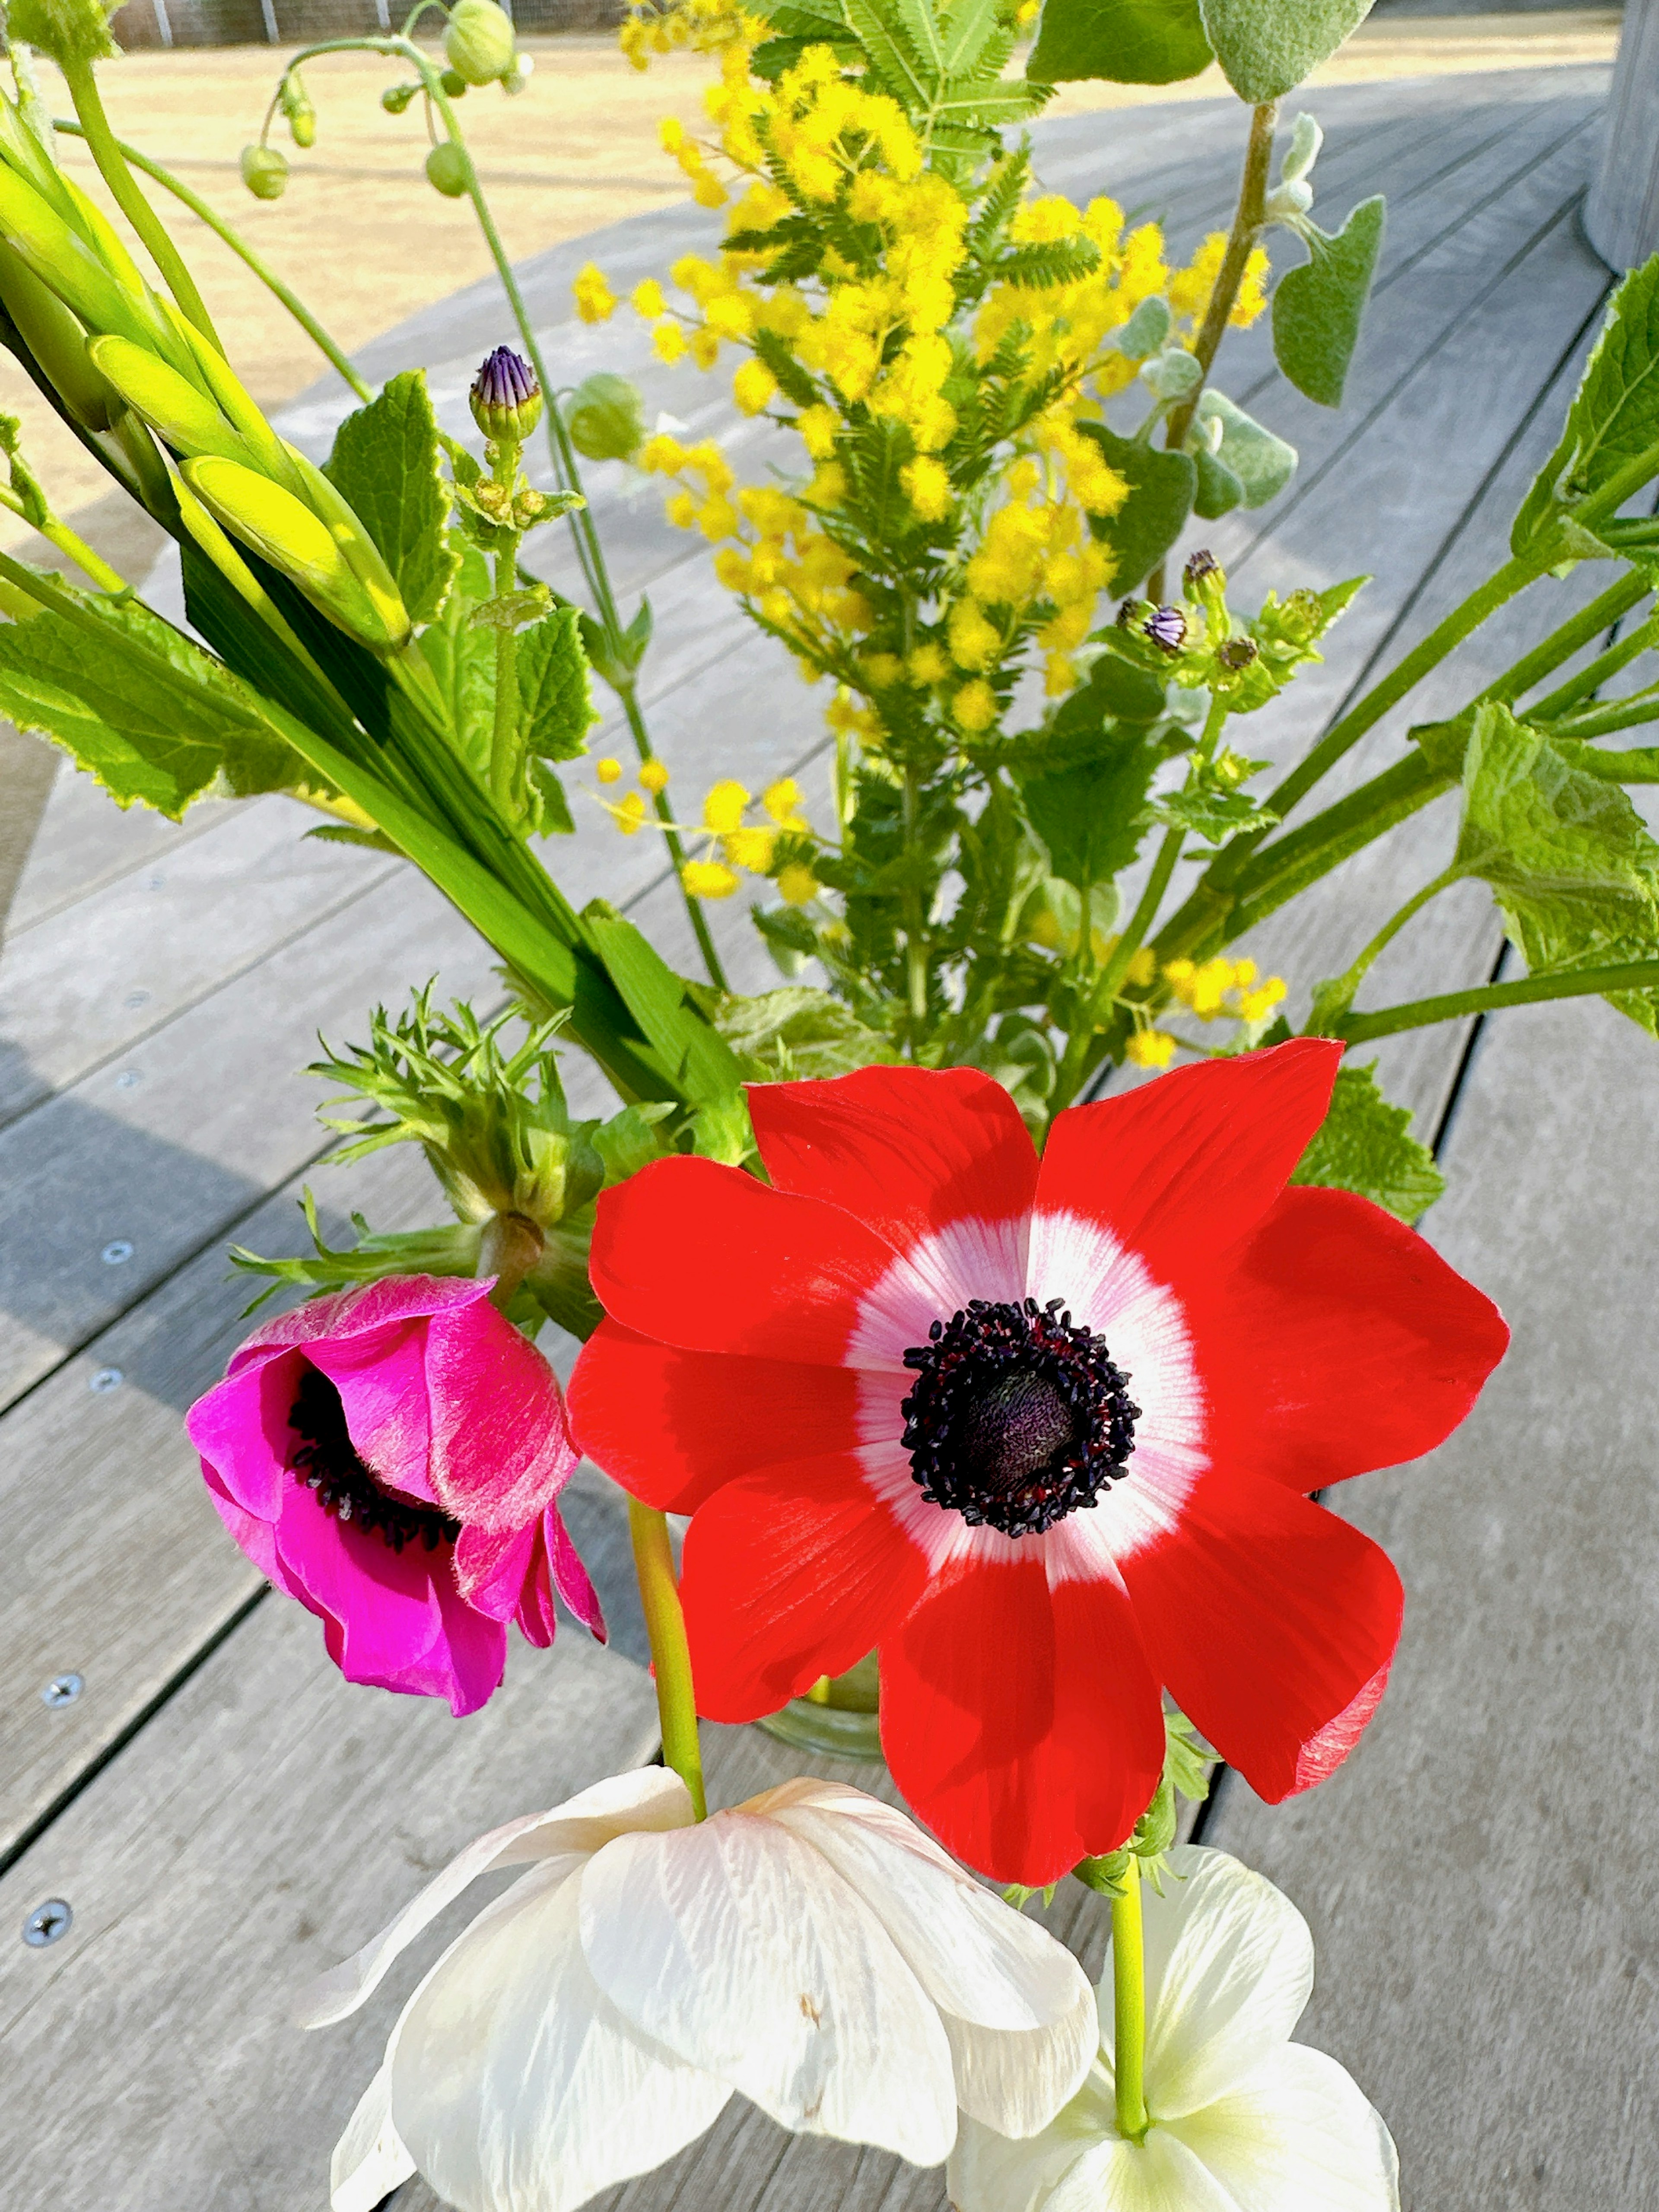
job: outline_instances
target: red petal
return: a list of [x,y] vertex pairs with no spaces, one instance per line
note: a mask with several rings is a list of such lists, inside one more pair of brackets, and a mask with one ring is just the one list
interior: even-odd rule
[[859,1302],[894,1263],[892,1250],[859,1222],[814,1200],[773,1190],[738,1169],[702,1158],[678,1158],[655,1163],[599,1197],[589,1273],[596,1293],[612,1317],[640,1334],[684,1348],[838,1364],[857,1321]]
[[1149,1656],[1182,1710],[1265,1800],[1273,1803],[1322,1778],[1345,1756],[1375,1709],[1399,1636],[1402,1604],[1401,1581],[1386,1553],[1350,1523],[1278,1484],[1243,1476],[1212,1475],[1194,1486],[1169,1535],[1120,1559]]
[[1413,1460],[1437,1445],[1463,1419],[1508,1344],[1508,1330],[1495,1305],[1441,1259],[1421,1237],[1370,1202],[1346,1192],[1288,1188],[1258,1230],[1232,1254],[1224,1279],[1188,1300],[1187,1316],[1210,1405],[1210,1451],[1219,1466],[1268,1476],[1304,1492],[1366,1470]]
[[830,1080],[750,1086],[748,1099],[759,1150],[775,1187],[839,1206],[900,1249],[962,1218],[1022,1218],[1030,1209],[1036,1187],[1037,1163],[1030,1137],[1008,1092],[990,1077],[965,1067],[940,1072],[875,1066]]
[[1206,1271],[1209,1259],[1252,1228],[1276,1200],[1327,1111],[1343,1048],[1333,1040],[1298,1039],[1269,1050],[1185,1067],[1119,1097],[1061,1112],[1054,1123],[1042,1158],[1037,1195],[1038,1222],[1045,1212],[1080,1213],[1138,1254],[1156,1280],[1181,1287]]
[[961,1557],[933,1583],[897,1635],[881,1644],[882,1741],[895,1780],[908,1802],[952,1851],[993,1880],[1036,1886],[1055,1880],[1083,1857],[1117,1847],[1152,1798],[1161,1774],[1165,1744],[1158,1686],[1147,1663],[1130,1605],[1114,1582],[1066,1581],[1050,1590],[1042,1559],[995,1563]]
[[812,1458],[855,1444],[859,1381],[851,1369],[680,1351],[603,1321],[581,1352],[569,1382],[566,1407],[579,1446],[623,1487],[648,1504],[673,1512],[691,1513],[719,1486],[758,1467]]
[[926,1581],[927,1560],[875,1494],[856,1455],[839,1454],[796,1465],[781,1466],[727,1484],[696,1514],[686,1538],[682,1589],[699,1711],[716,1720],[747,1721],[776,1710],[823,1674],[843,1673],[866,1656],[914,1601]]

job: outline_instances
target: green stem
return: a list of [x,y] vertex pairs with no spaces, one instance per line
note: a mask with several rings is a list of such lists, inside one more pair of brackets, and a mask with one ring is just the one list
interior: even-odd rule
[[1469,1015],[1481,1015],[1516,1006],[1617,992],[1659,990],[1659,960],[1650,960],[1488,985],[1413,1001],[1369,1013],[1346,1014],[1332,1024],[1333,1033],[1350,1045]]
[[[510,622],[496,630],[495,696],[489,772],[489,787],[497,804],[510,819],[517,819],[520,812],[517,791],[520,749],[520,720],[516,659],[517,634]],[[496,554],[495,587],[498,597],[504,597],[517,588],[517,538],[511,550]]]
[[1603,685],[1656,642],[1656,624],[1652,616],[1588,664],[1559,688],[1525,709],[1526,720],[1541,723],[1557,719],[1585,698],[1593,698]]
[[[373,390],[360,376],[343,352],[300,299],[261,257],[213,207],[157,161],[124,141],[113,142],[123,158],[166,188],[228,246],[288,311],[362,401],[372,399]],[[53,128],[70,136],[87,136],[80,123],[56,118]]]
[[[1609,629],[1654,586],[1639,571],[1631,571],[1551,634],[1478,696],[1475,705],[1492,700],[1509,703],[1517,700],[1596,636]],[[1534,719],[1549,705],[1528,709],[1528,719]],[[1582,684],[1586,671],[1573,684]]]
[[504,1314],[524,1279],[542,1258],[546,1245],[540,1226],[525,1216],[513,1212],[493,1213],[483,1227],[475,1279],[495,1278],[489,1302]]
[[[1233,222],[1224,257],[1193,351],[1206,379],[1220,348],[1255,246],[1263,225],[1278,105],[1274,100],[1254,106]],[[1183,446],[1203,390],[1203,381],[1170,414],[1165,446],[1176,451]]]
[[1114,1997],[1114,2063],[1116,2124],[1121,2136],[1137,2143],[1143,2142],[1151,2124],[1145,2097],[1146,2005],[1141,1881],[1139,1856],[1130,1851],[1119,1892],[1111,1900]]
[[1321,1018],[1318,1027],[1311,1018],[1304,1035],[1335,1035],[1337,1022],[1347,1012],[1361,983],[1375,960],[1412,918],[1442,891],[1461,878],[1463,872],[1454,864],[1407,899],[1386,921],[1340,978],[1333,986],[1322,988],[1341,1009],[1341,1015]]
[[[927,1012],[927,967],[920,890],[911,883],[904,890],[907,985],[910,1055],[914,1059],[917,1044],[926,1027]],[[906,860],[914,859],[918,812],[919,786],[916,769],[908,766],[904,772],[902,799],[902,827]]]
[[0,486],[0,504],[31,526],[38,533],[76,563],[101,592],[116,595],[130,589],[127,581],[70,526],[50,514],[42,521],[35,521],[20,497]]
[[1583,770],[1602,780],[1622,783],[1659,783],[1659,748],[1648,747],[1626,750],[1592,750],[1577,763]]
[[1553,726],[1551,734],[1564,738],[1587,740],[1659,719],[1659,684],[1606,704],[1596,710],[1559,720]]
[[628,1501],[630,1538],[653,1662],[665,1762],[687,1784],[697,1820],[706,1818],[707,1809],[691,1668],[678,1582],[665,1515],[632,1498]]
[[1096,984],[1091,1006],[1068,1039],[1057,1075],[1052,1109],[1054,1114],[1071,1103],[1089,1073],[1094,1051],[1096,1032],[1111,1010],[1134,956],[1152,927],[1184,846],[1185,831],[1173,826],[1167,830],[1139,903],[1107,961]]
[[222,355],[224,350],[205,305],[181,256],[135,181],[106,114],[91,65],[84,61],[64,60],[60,64],[90,151],[116,202],[155,261],[182,311]]

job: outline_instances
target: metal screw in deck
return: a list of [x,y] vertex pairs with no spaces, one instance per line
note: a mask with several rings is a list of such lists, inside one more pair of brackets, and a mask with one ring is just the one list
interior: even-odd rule
[[131,1259],[135,1249],[131,1242],[125,1238],[110,1241],[101,1250],[100,1258],[105,1264],[112,1266],[121,1264]]
[[55,1675],[44,1687],[40,1693],[42,1702],[50,1708],[58,1709],[74,1702],[80,1695],[84,1686],[83,1677],[76,1672],[67,1671]]
[[68,1932],[73,1919],[72,1907],[65,1899],[53,1899],[44,1902],[29,1915],[22,1927],[22,1941],[32,1948],[44,1948],[55,1942]]
[[88,1389],[95,1394],[106,1394],[118,1389],[125,1379],[123,1370],[111,1366],[100,1369],[89,1378]]

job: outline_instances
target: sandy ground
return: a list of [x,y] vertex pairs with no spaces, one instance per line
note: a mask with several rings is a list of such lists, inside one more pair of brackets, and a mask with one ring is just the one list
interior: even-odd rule
[[[239,152],[257,131],[289,48],[243,47],[137,53],[108,64],[102,77],[106,104],[118,133],[164,162],[236,224],[348,349],[485,273],[489,263],[468,203],[441,198],[422,173],[427,140],[417,103],[400,118],[385,113],[378,94],[402,73],[380,56],[330,55],[307,66],[307,86],[319,118],[316,146],[302,154],[276,128],[294,170],[283,198],[256,202],[240,184]],[[515,259],[617,219],[680,199],[684,180],[657,144],[659,118],[697,118],[712,64],[704,57],[667,57],[642,76],[626,65],[608,34],[572,34],[525,41],[538,66],[526,94],[510,101],[494,89],[470,94],[461,112],[508,252]],[[1616,49],[1619,14],[1611,9],[1444,18],[1398,17],[1369,22],[1315,82],[1343,82],[1448,71],[1608,59]],[[241,375],[260,403],[274,406],[303,389],[323,365],[310,342],[220,240],[170,199],[168,217]],[[23,417],[26,447],[56,507],[127,574],[141,576],[154,535],[104,477],[7,357],[0,356],[0,405]],[[1137,88],[1092,84],[1065,88],[1050,112],[1209,96],[1226,88],[1214,70],[1182,87]],[[102,197],[102,185],[83,147],[65,137],[64,157],[78,178]],[[0,546],[40,549],[23,526],[0,516]]]

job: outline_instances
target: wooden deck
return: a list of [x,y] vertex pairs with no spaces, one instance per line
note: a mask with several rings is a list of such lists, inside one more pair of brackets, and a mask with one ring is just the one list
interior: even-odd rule
[[[66,773],[54,789],[12,916],[0,977],[0,2195],[11,2212],[312,2212],[325,2203],[328,2148],[372,2070],[407,1978],[340,2029],[301,2038],[289,2002],[476,1832],[653,1753],[653,1713],[611,1492],[588,1470],[572,1515],[617,1628],[608,1651],[567,1629],[550,1654],[515,1647],[504,1692],[465,1726],[428,1705],[345,1686],[299,1608],[270,1601],[207,1505],[179,1419],[241,1333],[222,1248],[300,1249],[295,1194],[325,1150],[301,1065],[315,1035],[359,1036],[368,1006],[436,971],[445,988],[491,996],[490,958],[427,885],[380,856],[296,840],[305,817],[286,800],[198,808],[182,829],[115,811]],[[1659,1103],[1654,1046],[1599,1002],[1573,1002],[1385,1045],[1381,1076],[1438,1144],[1452,1184],[1427,1233],[1509,1312],[1515,1349],[1468,1425],[1431,1462],[1349,1486],[1340,1504],[1392,1548],[1411,1594],[1393,1692],[1359,1752],[1325,1789],[1272,1810],[1230,1778],[1206,1833],[1282,1881],[1314,1923],[1321,1981],[1303,2033],[1341,2057],[1391,2122],[1413,2212],[1627,2212],[1651,2205],[1659,2111],[1659,1884],[1654,1874],[1659,1392],[1650,1324]],[[1267,514],[1209,526],[1243,597],[1375,567],[1376,580],[1257,750],[1298,750],[1376,659],[1418,637],[1498,557],[1520,493],[1546,453],[1609,283],[1577,231],[1607,73],[1562,69],[1321,93],[1322,218],[1381,184],[1390,196],[1385,267],[1346,409],[1326,416],[1272,380],[1264,332],[1230,343],[1222,382],[1303,448],[1296,488]],[[597,487],[624,597],[648,586],[657,616],[653,726],[681,784],[823,770],[819,705],[714,587],[705,560],[611,469]],[[942,2179],[729,2111],[701,2144],[605,2203],[618,2212],[936,2211]],[[691,210],[632,223],[531,264],[532,307],[562,374],[625,368],[661,406],[763,469],[767,438],[722,404],[724,381],[652,368],[633,318],[593,331],[570,321],[568,280],[591,249],[621,289],[710,233]],[[1183,244],[1223,220],[1230,166],[1199,154],[1189,106],[1056,122],[1039,133],[1044,179],[1156,208]],[[1306,901],[1253,948],[1306,992],[1441,862],[1454,819],[1443,805],[1347,872],[1342,928]],[[1372,1003],[1492,974],[1502,947],[1485,891],[1441,900],[1380,963]],[[571,895],[620,897],[687,963],[657,852],[619,842],[593,807],[552,862]],[[424,359],[455,428],[475,362],[508,331],[483,286],[368,349],[371,375]],[[404,1152],[315,1176],[332,1230],[355,1205],[386,1228],[434,1217],[426,1171]],[[1418,719],[1477,689],[1507,647],[1585,586],[1544,585],[1425,688]],[[711,1731],[716,1790],[728,1802],[799,1763],[754,1731]],[[767,966],[739,912],[715,912],[738,983],[763,986]],[[320,451],[343,404],[329,392],[292,411],[290,433]],[[1095,1902],[1074,1887],[1055,1909],[1097,1964]],[[68,1932],[42,1948],[18,1938],[46,1900],[73,1907]],[[1391,725],[1344,764],[1354,781],[1398,750]]]

